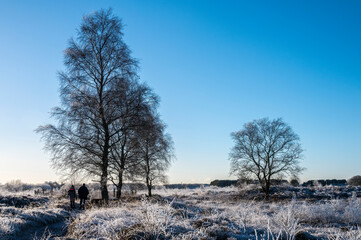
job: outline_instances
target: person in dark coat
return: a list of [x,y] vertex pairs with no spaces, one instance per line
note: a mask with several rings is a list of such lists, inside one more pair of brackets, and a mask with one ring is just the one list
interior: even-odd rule
[[86,200],[89,193],[89,192],[86,186],[85,185],[84,183],[78,190],[78,193],[80,201],[80,208],[83,209],[85,208],[85,200]]
[[75,205],[76,193],[74,185],[72,185],[68,191],[68,195],[70,199],[70,206],[73,210],[75,207]]

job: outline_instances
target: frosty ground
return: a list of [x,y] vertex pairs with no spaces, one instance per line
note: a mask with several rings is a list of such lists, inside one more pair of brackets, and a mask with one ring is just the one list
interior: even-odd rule
[[[241,188],[231,187],[222,188],[210,186],[193,189],[166,189],[162,187],[155,189],[153,198],[147,198],[144,191],[139,191],[133,195],[126,191],[121,201],[110,201],[108,206],[89,205],[85,211],[69,209],[65,188],[51,194],[41,194],[35,195],[33,190],[13,192],[3,189],[0,194],[0,239],[260,239],[361,239],[361,201],[361,188],[349,186],[336,186],[294,187],[284,185],[273,188],[272,201],[264,202],[259,188],[255,185],[246,185]],[[97,194],[97,190],[91,189],[93,196]]]

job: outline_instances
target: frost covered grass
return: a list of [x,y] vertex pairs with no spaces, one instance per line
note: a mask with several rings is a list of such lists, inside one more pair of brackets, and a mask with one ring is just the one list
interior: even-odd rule
[[[20,194],[15,196],[8,193],[0,196],[0,224],[0,239],[15,239],[25,232],[44,231],[37,235],[41,239],[53,239],[51,226],[48,231],[44,228],[65,221],[67,226],[67,234],[63,233],[62,238],[83,239],[233,239],[272,240],[323,239],[328,240],[361,239],[361,208],[360,192],[356,190],[348,193],[347,198],[340,199],[330,198],[319,198],[319,196],[327,196],[328,191],[342,191],[337,188],[317,187],[317,196],[313,192],[304,188],[296,189],[298,193],[308,192],[312,193],[309,198],[297,198],[295,192],[284,186],[279,189],[287,189],[282,194],[292,196],[268,202],[256,199],[251,200],[247,197],[243,197],[244,192],[254,192],[259,190],[256,185],[248,185],[241,189],[234,187],[219,188],[212,186],[203,187],[196,189],[168,189],[160,187],[154,190],[152,199],[145,196],[146,192],[138,191],[137,195],[125,194],[121,201],[113,201],[107,206],[99,207],[90,205],[86,211],[70,211],[67,198],[61,198],[61,194],[48,195],[44,196]],[[27,203],[18,205],[18,201]]]
[[0,239],[13,239],[23,235],[23,231],[27,231],[38,228],[61,221],[64,217],[68,215],[66,211],[58,208],[49,208],[45,207],[41,208],[35,208],[29,209],[10,207],[0,207]]
[[31,189],[23,191],[10,191],[7,189],[2,188],[0,192],[0,239],[28,239],[36,232],[47,226],[64,221],[69,215],[68,211],[64,210],[64,208],[58,208],[62,203],[58,201],[56,202],[49,200],[50,196],[38,195]]
[[360,240],[361,238],[361,230],[358,226],[356,229],[352,229],[346,232],[343,232],[339,230],[331,232],[330,233],[328,239],[331,240]]
[[357,226],[361,224],[361,201],[355,195],[348,199],[339,199],[316,201],[309,201],[293,199],[285,201],[269,202],[246,200],[238,199],[239,189],[232,187],[225,188],[209,187],[197,189],[166,189],[162,188],[155,190],[155,197],[148,199],[144,197],[140,200],[126,201],[126,199],[118,205],[104,208],[93,208],[79,215],[70,226],[68,236],[78,239],[261,239],[285,239],[289,240],[298,239],[310,239],[310,236],[316,239],[360,239],[361,230]]

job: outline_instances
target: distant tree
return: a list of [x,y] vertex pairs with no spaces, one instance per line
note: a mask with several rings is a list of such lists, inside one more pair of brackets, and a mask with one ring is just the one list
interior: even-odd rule
[[269,120],[268,118],[263,118],[245,124],[243,129],[231,134],[235,144],[230,153],[231,169],[231,174],[237,174],[240,179],[248,179],[252,177],[256,177],[260,184],[265,195],[265,199],[268,200],[270,192],[271,182],[272,179],[279,179],[286,174],[296,176],[303,170],[299,165],[299,160],[303,151],[299,142],[299,138],[287,124],[280,119]]
[[152,196],[152,189],[155,184],[160,182],[165,184],[167,180],[165,172],[169,167],[173,156],[173,143],[170,135],[165,133],[165,125],[161,122],[159,118],[155,113],[150,112],[144,115],[144,122],[143,127],[137,129],[138,148],[137,155],[141,160],[140,164],[135,166],[135,171],[137,171],[141,178],[144,180],[148,190],[148,196]]
[[19,179],[15,180],[11,180],[11,181],[6,183],[5,186],[6,189],[10,191],[14,191],[16,192],[23,191],[27,189],[27,185],[23,183],[21,183],[23,182]]
[[298,180],[294,178],[292,180],[291,178],[290,184],[295,187],[299,186],[300,184]]
[[319,187],[329,185],[340,186],[348,184],[346,179],[319,179],[317,180],[308,180],[308,181],[303,183],[302,186],[314,186]]
[[223,187],[236,186],[240,183],[239,182],[238,180],[220,180],[216,179],[218,180],[214,180],[209,184],[212,186]]
[[46,147],[52,154],[53,165],[58,169],[73,174],[79,172],[99,177],[102,188],[105,192],[103,198],[108,197],[107,186],[110,154],[112,137],[119,131],[114,123],[120,119],[119,103],[124,93],[119,86],[137,77],[136,73],[137,63],[130,55],[130,51],[123,40],[122,25],[121,20],[117,17],[113,16],[111,10],[99,10],[85,17],[79,29],[75,40],[70,40],[69,45],[65,52],[65,63],[66,71],[60,74],[61,89],[60,94],[62,106],[54,109],[51,114],[57,121],[57,125],[50,125],[40,126],[36,131],[42,134]]
[[59,184],[60,183],[49,181],[47,181],[44,183],[50,186],[50,191],[52,195],[54,189],[59,189],[66,184],[63,183]]
[[357,175],[352,177],[346,182],[350,185],[359,186],[361,186],[361,177],[360,175]]

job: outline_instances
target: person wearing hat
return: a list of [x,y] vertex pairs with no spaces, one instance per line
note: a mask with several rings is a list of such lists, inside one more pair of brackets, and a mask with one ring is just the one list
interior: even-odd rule
[[73,210],[75,207],[75,205],[76,193],[74,185],[72,185],[68,191],[68,195],[70,199],[70,206]]

